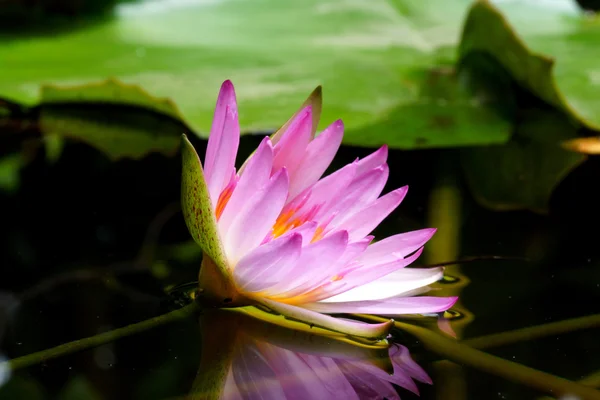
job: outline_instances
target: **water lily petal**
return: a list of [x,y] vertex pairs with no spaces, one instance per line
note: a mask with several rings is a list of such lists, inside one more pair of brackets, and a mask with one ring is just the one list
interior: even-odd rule
[[366,172],[373,169],[378,167],[383,164],[387,161],[388,153],[388,148],[386,144],[377,150],[366,157],[362,159],[358,162],[358,166],[357,175],[361,175]]
[[398,297],[380,300],[328,303],[320,302],[304,304],[305,308],[322,313],[361,313],[382,315],[389,316],[397,316],[407,314],[422,314],[445,311],[454,305],[458,297],[440,297],[418,296],[416,297]]
[[337,214],[327,226],[331,229],[341,225],[349,218],[370,204],[378,198],[382,191],[388,178],[389,172],[388,166],[384,164],[369,171],[354,179],[348,186],[340,197],[328,212]]
[[295,233],[299,233],[302,237],[302,246],[308,246],[313,238],[318,225],[316,221],[308,221],[298,227],[293,229],[288,232],[288,234]]
[[288,274],[290,269],[294,267],[301,251],[302,241],[302,235],[298,233],[292,233],[278,238],[254,249],[239,261],[234,270],[234,278],[239,289],[246,292],[253,292],[260,291],[278,282]]
[[398,206],[404,198],[408,190],[408,186],[404,186],[383,196],[364,209],[358,212],[339,225],[337,228],[350,231],[350,241],[358,240],[369,234],[372,230]]
[[[326,283],[340,271],[347,267],[357,255],[364,251],[368,246],[372,239],[372,237],[370,236],[360,241],[348,244],[343,253],[338,259],[331,263],[322,262],[322,267],[313,273],[311,273],[303,283],[292,290],[292,291],[283,293],[280,297],[295,296],[296,297],[308,295],[316,288],[318,288]],[[296,300],[301,302],[305,300],[300,298]],[[330,237],[326,238],[321,240],[329,240]]]
[[370,324],[358,321],[351,321],[339,319],[303,308],[274,301],[266,298],[258,297],[253,297],[257,302],[280,314],[306,323],[310,325],[317,326],[337,332],[343,333],[354,336],[375,339],[383,338],[387,336],[393,324],[393,319],[383,323]]
[[316,182],[323,174],[333,159],[342,141],[344,127],[342,121],[338,120],[333,123],[318,136],[308,144],[304,157],[301,161],[300,165],[294,173],[290,173],[290,190],[289,197],[293,198],[298,194]]
[[[343,194],[347,187],[352,181],[355,175],[356,169],[356,163],[352,163],[347,165],[322,179],[312,186],[297,196],[289,202],[288,207],[297,209],[297,214],[303,214],[316,207],[318,208],[318,212],[314,216],[314,220],[319,220],[319,216],[327,215],[328,211],[337,198]],[[300,207],[296,205],[300,203]]]
[[409,293],[416,289],[429,285],[440,280],[443,276],[443,268],[431,268],[427,269],[407,268],[403,268],[382,277],[369,283],[359,286],[335,296],[320,301],[323,302],[331,303],[338,302],[346,302],[372,300],[379,300],[394,297],[401,296],[405,293]]
[[357,261],[366,266],[387,263],[399,258],[403,258],[420,248],[435,234],[436,229],[432,228],[428,228],[395,235],[384,239],[371,245],[359,256]]
[[312,107],[312,132],[311,137],[314,137],[321,114],[322,110],[322,87],[318,86],[309,96],[303,103],[299,109],[292,117],[271,136],[271,139],[274,145],[279,141],[297,115],[302,111],[305,107],[310,106]]
[[211,200],[214,208],[216,207],[217,201],[221,192],[229,183],[235,163],[239,142],[240,132],[235,91],[233,85],[230,81],[225,81],[222,86],[218,97],[204,162],[204,169]]
[[222,212],[218,222],[220,231],[223,237],[226,237],[228,231],[232,223],[236,218],[240,211],[257,190],[268,184],[271,173],[273,161],[273,148],[270,142],[269,138],[264,138],[258,147],[255,153],[246,166],[245,173],[241,175],[238,182]]
[[324,285],[315,292],[307,302],[315,302],[338,295],[360,286],[365,285],[402,268],[410,264],[422,254],[423,247],[408,257],[384,264],[372,266],[367,268],[362,268],[360,265],[356,268],[351,268],[347,271],[341,272],[335,280]]
[[335,263],[344,253],[348,243],[348,231],[340,231],[335,234],[304,247],[294,269],[289,271],[284,280],[280,281],[273,286],[265,290],[266,295],[274,297],[283,297],[287,298],[295,296],[297,292],[303,292],[303,285],[314,279],[323,279],[319,277],[327,267]]
[[235,219],[232,223],[227,235],[226,240],[224,240],[226,253],[231,265],[235,265],[238,261],[252,249],[258,246],[263,240],[273,225],[282,208],[287,196],[288,184],[288,177],[286,169],[282,169],[272,177],[269,183],[261,189],[256,192],[253,197],[248,200]]
[[273,170],[276,171],[285,166],[291,176],[295,175],[305,153],[305,151],[311,139],[312,121],[312,106],[307,106],[293,119],[289,127],[283,134],[278,142],[274,147],[274,151]]

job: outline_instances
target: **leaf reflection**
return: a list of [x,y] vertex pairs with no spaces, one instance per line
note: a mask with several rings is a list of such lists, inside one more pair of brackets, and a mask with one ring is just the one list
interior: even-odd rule
[[189,399],[324,399],[339,398],[352,399],[375,398],[400,399],[394,384],[418,394],[417,381],[431,384],[431,380],[423,369],[413,361],[406,347],[383,340],[370,344],[350,340],[345,336],[334,334],[315,334],[261,321],[244,313],[230,310],[214,310],[200,316],[202,336],[202,355],[199,370]]

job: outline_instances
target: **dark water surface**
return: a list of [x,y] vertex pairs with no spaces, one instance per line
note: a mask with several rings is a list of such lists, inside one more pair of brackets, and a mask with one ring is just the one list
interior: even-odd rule
[[[176,301],[165,293],[165,287],[195,281],[202,255],[191,241],[178,208],[180,184],[180,158],[151,155],[139,161],[126,160],[113,162],[86,145],[69,142],[56,163],[47,162],[42,149],[31,152],[31,162],[21,170],[19,185],[13,192],[0,191],[0,305],[0,355],[13,358],[133,323],[176,309]],[[462,272],[470,281],[461,292],[463,318],[455,322],[463,338],[471,338],[600,312],[600,248],[595,228],[600,222],[594,185],[598,163],[590,160],[562,183],[553,196],[549,215],[537,215],[527,212],[491,212],[476,205],[464,184],[451,151],[390,152],[390,181],[385,191],[407,184],[411,186],[405,202],[375,231],[376,237],[430,226],[432,208],[457,219],[453,226],[438,226],[439,241],[457,242],[452,250],[458,257],[495,255],[525,258],[529,260],[480,260],[462,264]],[[110,343],[19,370],[0,389],[1,399],[170,399],[184,397],[199,379],[197,375],[203,349],[202,337],[213,337],[215,347],[235,352],[234,373],[251,398],[278,398],[275,387],[295,387],[299,399],[303,390],[313,390],[312,399],[331,389],[340,396],[322,395],[327,398],[345,398],[349,383],[366,395],[375,394],[367,388],[385,379],[373,371],[373,357],[354,353],[335,342],[296,335],[293,341],[284,334],[261,338],[265,331],[236,321],[211,320],[206,317],[185,319]],[[405,358],[397,366],[397,375],[415,378],[422,399],[529,399],[541,396],[538,392],[474,368],[451,365],[425,349],[418,341],[403,332],[394,332],[394,349],[409,354],[432,377],[433,385],[419,382],[420,371]],[[487,349],[491,354],[576,381],[600,369],[600,342],[597,328],[538,338]],[[441,165],[448,166],[458,201],[430,203]],[[345,146],[336,158],[336,168],[369,151]],[[273,374],[273,363],[283,359],[305,368],[288,371],[289,380]],[[258,137],[243,138],[241,153],[248,154],[259,141]],[[417,263],[451,261],[431,251]],[[418,398],[407,389],[397,388],[403,399]],[[202,143],[197,142],[198,152],[203,155]]]

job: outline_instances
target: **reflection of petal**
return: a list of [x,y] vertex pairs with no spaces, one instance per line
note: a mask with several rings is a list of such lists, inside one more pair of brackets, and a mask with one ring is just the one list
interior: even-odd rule
[[256,347],[252,345],[246,345],[244,346],[238,346],[234,355],[232,370],[235,383],[243,398],[251,400],[256,399],[284,399],[285,397],[283,390],[279,381],[270,364]]
[[260,343],[260,348],[268,359],[276,372],[278,378],[286,394],[286,399],[318,399],[330,397],[330,395],[320,381],[317,372],[304,361],[299,354],[292,351],[282,349],[267,343]]
[[342,363],[340,366],[345,376],[356,392],[359,398],[364,399],[381,398],[385,398],[390,400],[399,399],[397,392],[389,382],[379,379],[373,375],[355,368],[350,363]]
[[398,369],[400,369],[408,374],[412,378],[424,383],[433,384],[430,378],[427,374],[411,357],[409,351],[405,346],[399,345],[395,345],[390,348],[389,354],[394,364],[394,375]]
[[[352,338],[333,332],[314,329],[324,335],[316,335],[310,330],[300,331],[266,323],[238,310],[228,311],[208,311],[201,318],[203,333],[203,352],[201,365],[205,370],[204,375],[200,372],[196,381],[205,386],[195,386],[190,399],[252,400],[307,399],[323,400],[342,399],[400,399],[394,385],[400,386],[418,394],[418,389],[413,379],[431,383],[429,377],[411,358],[406,348],[398,345],[388,346],[387,341],[369,342]],[[227,368],[216,373],[222,367]],[[384,357],[388,362],[381,362]]]

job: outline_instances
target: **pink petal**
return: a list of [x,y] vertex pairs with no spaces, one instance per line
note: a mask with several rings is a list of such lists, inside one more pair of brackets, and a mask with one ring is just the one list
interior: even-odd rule
[[310,141],[312,133],[312,106],[307,106],[294,118],[289,127],[278,142],[274,147],[274,153],[273,170],[275,171],[285,167],[290,175],[293,176],[301,162],[306,148]]
[[287,196],[288,182],[288,176],[286,170],[282,169],[272,177],[269,183],[258,191],[247,201],[245,205],[238,213],[231,225],[224,242],[225,251],[230,262],[233,265],[251,250],[260,244],[272,227],[284,204]]
[[302,235],[298,233],[292,233],[278,238],[256,248],[241,259],[235,267],[234,272],[234,277],[236,284],[240,290],[247,292],[255,292],[263,290],[281,280],[295,264],[300,254],[302,243]]
[[360,286],[365,285],[402,268],[410,264],[422,254],[423,247],[409,257],[384,264],[373,266],[366,268],[361,267],[350,269],[346,272],[340,273],[337,280],[328,283],[322,286],[319,292],[314,295],[309,301],[314,302],[329,298],[343,293]]
[[299,233],[302,237],[302,246],[308,246],[313,238],[318,225],[316,221],[310,221],[306,222],[298,227],[293,229],[288,232],[288,234],[295,233]]
[[344,127],[342,121],[338,120],[325,129],[322,133],[309,143],[306,149],[305,154],[298,168],[294,173],[290,175],[290,198],[292,198],[316,182],[323,174],[333,159],[342,141]]
[[428,228],[395,235],[384,239],[369,246],[360,256],[357,261],[367,266],[386,263],[399,258],[403,258],[420,248],[431,238],[436,231],[436,228]]
[[319,218],[323,219],[327,217],[331,217],[328,212],[335,204],[337,199],[341,197],[355,176],[356,168],[356,163],[351,163],[322,179],[299,195],[287,206],[294,207],[296,203],[303,202],[305,203],[299,208],[297,213],[301,214],[306,212],[314,207],[318,207],[318,211],[315,216],[315,220],[319,221]]
[[339,319],[312,311],[304,308],[282,303],[261,297],[255,297],[254,300],[263,305],[278,313],[305,323],[338,332],[359,337],[370,338],[382,338],[387,336],[393,324],[393,320],[382,323],[374,324],[365,323],[358,321],[351,321]]
[[418,269],[416,268],[403,268],[382,277],[374,281],[356,287],[350,290],[329,298],[320,300],[320,302],[342,302],[357,301],[378,300],[405,295],[405,293],[409,293],[416,289],[424,287],[440,280],[443,276],[443,268]]
[[344,253],[348,243],[348,233],[344,230],[302,248],[302,251],[295,268],[289,272],[281,282],[267,289],[265,293],[269,296],[281,298],[288,298],[293,297],[305,291],[312,289],[311,283],[315,281],[320,282],[324,276],[330,276],[327,271],[329,266],[334,265],[337,261]]
[[232,83],[227,80],[222,85],[217,101],[211,130],[207,147],[204,165],[204,169],[207,185],[213,206],[216,207],[217,201],[221,192],[227,185],[231,178],[234,166],[239,143],[240,132],[235,91]]
[[[360,241],[352,243],[347,245],[343,253],[336,261],[329,264],[321,263],[326,266],[316,273],[311,275],[305,282],[288,293],[284,293],[280,296],[300,296],[310,292],[328,282],[334,276],[347,267],[369,244],[373,238],[369,236]],[[322,240],[328,240],[332,235]],[[340,232],[335,232],[337,236]]]
[[361,313],[382,315],[389,316],[396,316],[408,314],[422,314],[445,311],[454,305],[458,297],[430,297],[422,296],[420,297],[401,297],[370,301],[343,302],[337,303],[325,303],[321,302],[305,304],[302,306],[311,310],[322,313]]
[[268,184],[272,168],[273,156],[273,149],[268,137],[265,137],[258,147],[255,153],[248,163],[245,169],[245,173],[240,177],[238,182],[218,221],[220,233],[225,238],[232,223],[236,218],[240,211],[252,196],[259,190]]
[[350,241],[358,240],[367,235],[401,203],[407,192],[409,186],[405,186],[383,196],[364,209],[358,212],[339,225],[337,228],[350,231]]
[[335,217],[329,225],[330,229],[341,225],[358,211],[363,209],[377,199],[384,187],[389,174],[389,168],[384,164],[376,168],[363,174],[352,181],[344,191],[342,196],[336,201],[330,212],[336,213]]
[[366,172],[373,169],[378,167],[386,162],[388,154],[388,149],[386,145],[385,145],[380,148],[368,156],[362,159],[358,162],[358,166],[357,175],[361,175]]

